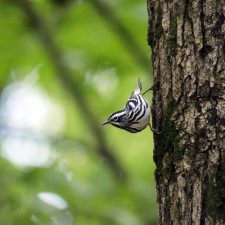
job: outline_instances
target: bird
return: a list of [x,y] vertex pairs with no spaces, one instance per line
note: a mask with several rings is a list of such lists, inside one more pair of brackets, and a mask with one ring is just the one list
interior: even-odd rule
[[105,125],[110,124],[116,127],[127,131],[132,133],[136,133],[141,131],[147,127],[149,125],[150,129],[153,130],[150,124],[150,117],[151,111],[148,102],[143,96],[147,91],[151,90],[151,88],[150,88],[142,94],[141,92],[142,90],[142,85],[140,80],[139,78],[135,91],[132,92],[130,97],[126,103],[124,109],[117,111],[112,113],[108,118],[102,125]]

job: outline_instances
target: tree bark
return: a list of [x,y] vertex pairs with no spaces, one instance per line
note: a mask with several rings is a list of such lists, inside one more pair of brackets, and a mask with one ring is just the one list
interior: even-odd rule
[[149,26],[148,40],[152,48],[152,57],[154,74],[153,103],[152,110],[153,126],[162,132],[154,134],[154,158],[156,165],[155,177],[156,181],[159,218],[159,224],[165,225],[169,224],[186,225],[192,224],[219,225],[225,224],[225,21],[225,0],[148,0]]

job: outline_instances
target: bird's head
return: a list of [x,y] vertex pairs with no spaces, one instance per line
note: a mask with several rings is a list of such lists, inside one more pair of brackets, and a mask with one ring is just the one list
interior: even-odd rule
[[126,112],[125,110],[120,110],[122,111],[119,111],[112,113],[109,117],[102,125],[111,124],[114,126],[121,128],[122,128],[127,125],[126,118],[127,113]]

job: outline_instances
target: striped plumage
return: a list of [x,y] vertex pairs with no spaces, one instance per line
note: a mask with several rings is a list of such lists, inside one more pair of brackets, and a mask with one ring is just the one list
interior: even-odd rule
[[111,124],[116,127],[126,130],[133,133],[139,132],[141,131],[149,125],[150,117],[150,109],[149,105],[147,101],[142,95],[141,90],[142,90],[142,86],[140,80],[138,80],[138,84],[136,89],[131,95],[126,104],[124,109],[113,113],[110,115],[107,121],[103,123],[103,125],[107,124]]

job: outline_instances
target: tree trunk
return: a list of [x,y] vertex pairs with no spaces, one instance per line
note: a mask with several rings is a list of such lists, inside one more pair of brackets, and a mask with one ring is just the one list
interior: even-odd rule
[[157,188],[159,216],[159,224],[165,225],[169,224],[186,225],[192,224],[219,225],[225,224],[225,21],[225,0],[148,0],[149,26],[148,40],[152,48],[152,55],[154,75],[154,93],[152,110],[153,118],[153,126],[162,132],[154,135],[155,146],[154,151],[154,158],[156,165],[155,175]]

